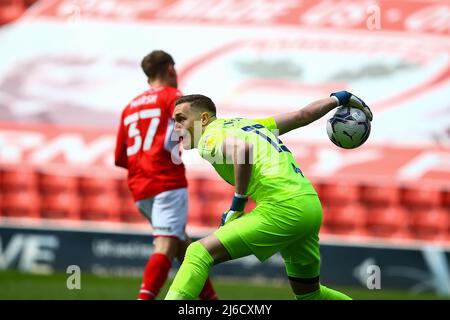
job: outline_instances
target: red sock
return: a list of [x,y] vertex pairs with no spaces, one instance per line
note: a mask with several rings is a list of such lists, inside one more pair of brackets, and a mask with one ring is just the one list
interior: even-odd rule
[[199,297],[202,300],[218,300],[218,297],[216,292],[213,287],[209,277],[208,277],[202,290]]
[[154,300],[159,293],[167,278],[169,272],[171,268],[171,262],[166,255],[159,253],[154,253],[150,258],[145,268],[141,288],[138,297],[139,300]]

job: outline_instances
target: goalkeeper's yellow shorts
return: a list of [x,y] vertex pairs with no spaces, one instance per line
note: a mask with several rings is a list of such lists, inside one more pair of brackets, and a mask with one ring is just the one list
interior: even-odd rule
[[254,210],[220,228],[214,233],[233,259],[253,254],[262,262],[279,251],[284,260],[288,276],[303,278],[313,278],[320,275],[319,231],[322,221],[322,209],[320,201],[317,195],[299,195],[298,197],[277,203],[266,203],[258,204]]

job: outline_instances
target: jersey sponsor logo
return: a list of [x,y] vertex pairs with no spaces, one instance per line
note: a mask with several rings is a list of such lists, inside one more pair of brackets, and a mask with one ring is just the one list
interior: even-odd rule
[[203,150],[211,152],[213,149],[216,143],[216,137],[215,137],[211,135],[206,137],[205,136],[204,142],[202,148]]

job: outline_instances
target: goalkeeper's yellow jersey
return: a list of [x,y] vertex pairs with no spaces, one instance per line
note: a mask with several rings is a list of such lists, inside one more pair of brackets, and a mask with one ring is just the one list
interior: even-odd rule
[[280,201],[307,194],[317,194],[310,182],[303,174],[290,151],[272,131],[277,129],[274,118],[269,118],[252,120],[243,118],[221,119],[214,120],[206,128],[199,141],[198,148],[201,157],[210,162],[221,177],[231,185],[235,184],[233,163],[227,163],[222,153],[222,143],[225,138],[232,137],[252,143],[253,147],[252,173],[247,193],[256,203]]

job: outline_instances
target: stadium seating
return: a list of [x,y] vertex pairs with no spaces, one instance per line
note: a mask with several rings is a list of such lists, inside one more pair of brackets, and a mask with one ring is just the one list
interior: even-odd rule
[[333,206],[334,205],[324,207],[324,216],[327,215],[326,222],[326,227],[330,229],[333,233],[343,235],[368,235],[365,228],[367,217],[367,211],[365,207],[357,203],[350,203],[352,204]]
[[318,191],[322,202],[327,205],[345,205],[357,202],[359,199],[359,186],[350,184],[341,182],[343,183],[340,183],[321,184]]
[[228,199],[232,199],[234,192],[234,187],[227,183],[223,181],[217,180],[206,180],[202,180],[200,188],[200,193],[203,198],[214,199],[222,199],[228,196],[227,200]]
[[2,186],[2,191],[19,191],[24,190],[33,191],[37,192],[38,184],[38,177],[36,173],[33,169],[29,168],[20,168],[12,169],[6,170],[2,172],[2,180],[1,178]]
[[56,192],[54,193],[49,193],[42,196],[41,213],[41,217],[51,219],[63,219],[80,220],[80,200],[78,194],[73,192]]
[[331,233],[332,224],[332,217],[331,219],[332,209],[330,213],[330,211],[326,205],[322,205],[323,213],[322,219],[322,223],[321,232]]
[[449,211],[441,208],[436,208],[434,209],[420,209],[414,210],[411,214],[411,228],[413,233],[416,238],[428,240],[444,240],[448,239],[449,232],[450,226],[450,216]]
[[362,185],[360,191],[360,196],[361,202],[367,205],[374,207],[383,207],[397,205],[400,201],[400,191],[398,187],[394,185]]
[[119,179],[117,182],[117,191],[120,197],[128,197],[130,194],[129,186],[128,185],[127,179]]
[[320,231],[320,235],[328,235],[332,233],[330,229],[327,225],[323,224],[322,225]]
[[441,206],[441,194],[440,190],[430,187],[425,186],[423,187],[410,186],[401,188],[401,203],[405,206],[411,209],[420,208],[435,208]]
[[203,210],[204,217],[203,221],[207,226],[216,227],[220,225],[222,215],[225,210],[229,209],[231,202],[230,197],[222,197],[222,199],[208,199],[204,205],[204,212]]
[[[320,196],[324,211],[321,234],[354,235],[364,235],[394,239],[450,240],[450,191],[410,185],[400,187],[390,184],[374,184],[354,185],[346,183],[320,183],[315,182],[314,186]],[[0,171],[0,214],[7,217],[28,217],[50,219],[84,220],[147,224],[148,222],[137,209],[128,187],[126,179],[117,179],[109,177],[84,177],[68,176],[51,173],[38,173],[32,168],[7,168]],[[216,180],[190,178],[188,182],[189,206],[188,225],[216,228],[220,223],[221,215],[230,205],[235,188],[222,181]],[[255,208],[256,204],[250,198],[245,210],[248,212]]]
[[81,218],[84,220],[90,220],[112,222],[119,222],[121,217],[120,214],[120,201],[116,195],[111,193],[105,193],[99,194],[87,195],[83,196],[81,202]]
[[119,185],[121,181],[113,178],[103,177],[97,177],[94,176],[90,177],[80,177],[80,194],[83,196],[87,196],[105,194],[117,194],[118,189],[118,185]]
[[442,191],[442,206],[447,209],[450,210],[450,190],[448,189]]
[[402,238],[410,238],[411,236],[408,228],[409,226],[409,215],[407,211],[400,206],[394,205],[388,206],[390,207],[370,206],[369,205],[367,219],[367,228],[369,235],[377,237]]
[[129,191],[128,192],[125,196],[120,197],[120,219],[122,222],[129,223],[148,223],[147,219],[140,213],[135,204],[134,200],[131,195]]
[[67,193],[78,193],[78,178],[73,176],[68,176],[48,174],[40,174],[39,184],[40,192],[43,194]]
[[10,190],[3,193],[1,205],[2,216],[13,217],[17,217],[40,218],[40,204],[41,200],[39,195],[36,191],[32,190]]
[[188,205],[188,219],[187,221],[188,225],[202,226],[206,225],[207,221],[205,220],[207,220],[204,215],[204,207],[203,203],[197,194],[192,196],[189,196]]

